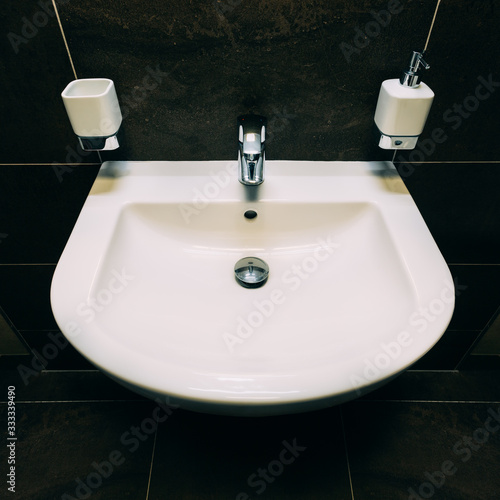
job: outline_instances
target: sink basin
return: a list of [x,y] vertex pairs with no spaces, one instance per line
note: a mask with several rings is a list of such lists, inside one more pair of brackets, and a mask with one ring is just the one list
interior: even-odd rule
[[[136,392],[192,410],[239,415],[264,415],[303,411],[333,405],[358,396],[390,380],[425,354],[442,337],[454,309],[454,286],[449,270],[413,201],[393,165],[387,162],[333,162],[267,161],[265,182],[259,187],[245,187],[237,181],[236,162],[106,162],[102,166],[54,274],[51,292],[52,309],[62,332],[79,352],[110,376]],[[269,268],[269,277],[263,286],[248,289],[236,281],[233,267],[242,258],[262,259]]]

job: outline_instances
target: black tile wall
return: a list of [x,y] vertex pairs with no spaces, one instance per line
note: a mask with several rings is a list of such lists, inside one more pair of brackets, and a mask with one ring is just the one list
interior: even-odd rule
[[26,376],[28,379],[36,375],[42,370],[96,370],[95,366],[80,355],[66,339],[59,330],[53,331],[36,331],[26,330],[19,333],[30,347],[33,355],[27,364]]
[[[372,143],[373,115],[381,81],[399,76],[413,50],[423,50],[438,0],[314,0],[258,0],[251,2],[227,0],[82,0],[78,2],[56,1],[68,47],[68,51],[51,3],[20,0],[1,9],[0,67],[2,71],[0,113],[4,125],[0,141],[0,303],[19,331],[41,350],[49,332],[58,331],[50,310],[49,291],[53,271],[96,174],[101,157],[79,151],[60,98],[61,91],[73,78],[108,77],[115,81],[124,117],[124,144],[118,151],[102,153],[102,159],[178,160],[235,158],[235,119],[238,114],[255,111],[269,118],[268,159],[370,160],[391,158]],[[441,2],[428,47],[427,58],[432,67],[422,78],[437,93],[428,122],[415,152],[396,154],[396,164],[459,284],[468,286],[457,298],[456,311],[448,332],[420,366],[426,369],[444,369],[456,364],[499,307],[500,232],[498,118],[500,105],[499,40],[500,7],[494,2],[449,0]],[[71,353],[51,366],[81,366]],[[447,140],[435,141],[433,132],[442,127]]]
[[0,264],[24,264],[57,263],[99,169],[99,164],[81,165],[0,165],[0,230],[6,236],[1,240],[0,253]]
[[454,330],[448,329],[443,335],[436,345],[424,356],[411,366],[411,370],[455,370],[464,356],[481,333],[481,330],[471,331]]
[[396,162],[396,166],[416,203],[444,257],[450,263],[500,264],[500,197],[497,193],[500,189],[500,163],[434,163],[420,164],[400,163]]
[[[423,74],[421,79],[429,85],[436,95],[426,126],[416,153],[399,155],[411,161],[485,161],[498,160],[498,121],[496,115],[500,106],[500,72],[499,67],[500,57],[497,49],[500,45],[500,33],[495,27],[500,19],[500,10],[497,2],[449,0],[441,2],[429,44],[426,59],[431,65],[431,69]],[[431,140],[432,134],[437,128],[444,131],[443,142],[438,143]]]
[[50,163],[54,162],[73,163],[96,161],[95,154],[84,153],[78,148],[76,139],[72,132],[60,95],[66,85],[74,76],[51,1],[34,2],[30,0],[19,0],[5,5],[0,14],[1,23],[0,50],[0,69],[3,76],[0,83],[0,87],[3,97],[0,102],[0,114],[3,123],[0,141],[0,163]]
[[450,265],[451,272],[454,277],[456,299],[455,303],[456,305],[454,313],[450,323],[450,328],[456,329],[475,330],[482,330],[487,324],[492,315],[496,312],[497,306],[500,301],[500,290],[498,286],[500,278],[500,266],[470,265]]
[[50,303],[50,284],[55,268],[55,263],[45,265],[0,265],[0,301],[4,310],[18,330],[57,330],[58,327],[52,314]]

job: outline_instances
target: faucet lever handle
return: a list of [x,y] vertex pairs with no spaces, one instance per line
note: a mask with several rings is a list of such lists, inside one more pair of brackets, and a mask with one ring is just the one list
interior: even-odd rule
[[239,170],[239,180],[243,185],[255,186],[261,184],[264,179],[265,145],[265,136],[267,121],[265,117],[257,115],[240,115],[237,120],[238,124],[239,144],[238,154]]
[[265,135],[267,123],[267,120],[264,116],[248,114],[246,115],[240,115],[237,120],[238,124],[239,132],[239,140],[242,144],[244,141],[244,137],[248,134],[256,134],[260,136],[260,142],[262,145],[265,141]]

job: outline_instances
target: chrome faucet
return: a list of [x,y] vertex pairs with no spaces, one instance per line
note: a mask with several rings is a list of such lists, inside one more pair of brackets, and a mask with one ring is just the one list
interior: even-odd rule
[[245,185],[252,186],[261,184],[264,180],[265,144],[265,139],[267,120],[265,117],[256,115],[242,115],[238,117],[239,143],[238,159],[239,169],[239,181]]

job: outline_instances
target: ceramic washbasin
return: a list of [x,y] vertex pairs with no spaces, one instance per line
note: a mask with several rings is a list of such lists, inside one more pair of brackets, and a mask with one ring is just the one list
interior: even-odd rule
[[[386,162],[335,162],[267,161],[265,182],[259,187],[242,186],[237,179],[237,162],[106,162],[101,169],[55,271],[50,300],[57,323],[75,348],[104,372],[135,391],[188,409],[238,415],[262,415],[301,411],[328,406],[359,396],[396,376],[425,354],[442,337],[454,309],[454,286],[449,270],[413,201],[393,165]],[[257,257],[269,264],[269,278],[263,287],[252,289],[242,287],[234,278],[234,264],[243,257]]]

